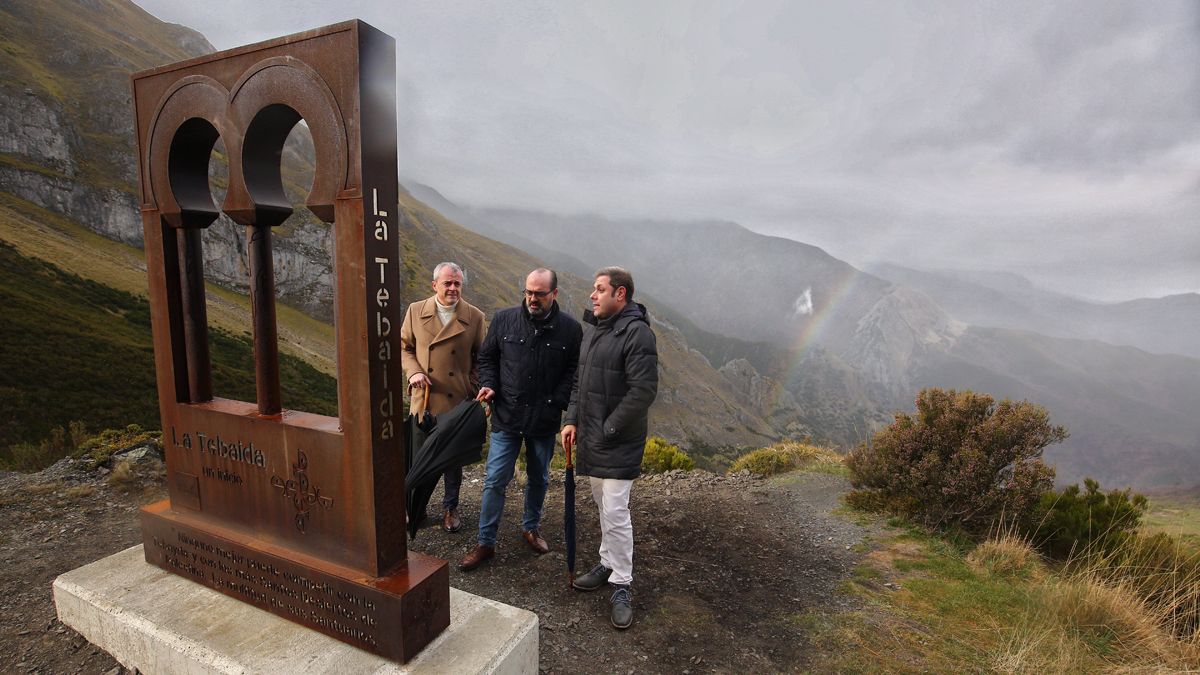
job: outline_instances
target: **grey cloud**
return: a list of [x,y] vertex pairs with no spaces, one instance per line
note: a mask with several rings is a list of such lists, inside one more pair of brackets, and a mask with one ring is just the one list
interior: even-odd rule
[[[667,219],[723,219],[821,246],[854,264],[879,259],[917,266],[1012,269],[1061,288],[1086,288],[1098,297],[1200,288],[1189,268],[1200,269],[1200,203],[1200,5],[1190,2],[1093,1],[956,3],[852,1],[822,4],[789,2],[476,2],[264,1],[212,0],[203,7],[183,0],[144,0],[147,10],[198,29],[221,48],[358,16],[397,38],[401,171],[464,204]],[[1118,268],[1137,277],[1114,282]]]

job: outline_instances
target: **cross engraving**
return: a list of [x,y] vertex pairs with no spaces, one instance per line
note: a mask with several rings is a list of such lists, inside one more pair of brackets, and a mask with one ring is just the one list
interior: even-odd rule
[[297,511],[295,522],[297,529],[302,533],[306,533],[307,523],[310,513],[310,505],[315,503],[326,509],[332,508],[334,499],[321,495],[319,487],[311,488],[307,470],[308,464],[306,454],[302,451],[298,451],[297,462],[292,465],[294,478],[286,480],[274,475],[270,478],[272,486],[280,490],[284,497],[292,500]]

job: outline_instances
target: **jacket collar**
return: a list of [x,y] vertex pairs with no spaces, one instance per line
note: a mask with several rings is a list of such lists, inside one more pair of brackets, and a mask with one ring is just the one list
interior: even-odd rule
[[521,309],[522,316],[528,321],[543,330],[552,330],[556,327],[560,309],[556,299],[550,309],[544,317],[536,320],[530,313],[526,302],[522,302]]
[[649,324],[649,316],[645,306],[637,302],[627,304],[617,315],[598,320],[590,309],[584,310],[583,321],[602,329],[611,329],[617,334],[624,332],[630,324],[636,321],[642,321]]
[[465,300],[460,299],[453,319],[443,327],[437,316],[437,303],[436,296],[432,296],[422,303],[419,314],[421,322],[428,334],[434,336],[430,343],[442,341],[465,331],[469,324],[469,310],[470,306]]

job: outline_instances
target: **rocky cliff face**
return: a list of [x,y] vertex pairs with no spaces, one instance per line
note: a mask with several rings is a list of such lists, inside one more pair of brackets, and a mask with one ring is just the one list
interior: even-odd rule
[[953,320],[924,294],[899,286],[893,286],[861,317],[851,338],[838,353],[844,362],[855,364],[857,369],[870,380],[882,400],[901,402],[912,389],[911,375],[923,357],[930,352],[946,352],[966,328],[965,324]]
[[31,87],[0,86],[0,152],[19,156],[48,169],[73,175],[74,169],[70,147],[79,143],[77,137],[64,122],[57,105],[51,105]]
[[[180,26],[163,23],[124,0],[89,0],[74,12],[55,3],[18,2],[0,9],[0,35],[11,47],[0,59],[0,191],[68,218],[108,238],[141,248],[143,228],[136,196],[136,157],[128,76],[133,72],[214,51],[202,35]],[[304,211],[278,231],[274,244],[277,291],[281,300],[323,320],[332,319],[331,244],[329,229]],[[248,287],[244,231],[223,217],[204,233],[207,280],[243,293]],[[311,145],[300,141],[285,156],[303,174],[312,161]]]

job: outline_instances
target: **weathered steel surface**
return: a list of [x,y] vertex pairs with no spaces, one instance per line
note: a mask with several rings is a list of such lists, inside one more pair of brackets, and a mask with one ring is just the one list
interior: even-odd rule
[[165,502],[144,508],[142,516],[146,561],[182,576],[356,646],[402,662],[411,659],[449,624],[449,604],[439,599],[448,587],[448,568],[443,561],[411,551],[407,563],[385,577],[367,577],[354,570],[334,565],[324,560],[265,545],[237,531],[223,529],[170,510]]
[[279,354],[276,324],[275,301],[275,291],[270,226],[256,224],[247,228],[251,310],[253,326],[256,385],[256,393],[259,415],[274,415],[280,413],[282,408],[278,359]]
[[[419,585],[417,610],[381,615],[389,624],[370,650],[406,659],[449,624],[446,562],[409,554],[406,548],[401,436],[402,402],[398,335],[402,308],[399,303],[400,259],[395,227],[397,199],[394,41],[362,22],[353,21],[137,73],[132,77],[139,155],[139,175],[158,383],[170,499],[143,511],[147,559],[179,573],[162,555],[152,556],[154,539],[176,546],[179,531],[196,541],[222,541],[248,560],[269,556],[305,566],[306,574],[358,579],[364,584],[394,589],[402,606]],[[308,124],[316,151],[316,172],[306,207],[333,226],[339,414],[337,418],[290,410],[280,396],[270,231],[291,213],[280,179],[280,150],[292,127],[302,119]],[[258,401],[250,403],[214,396],[208,354],[200,231],[213,223],[222,211],[248,231]],[[217,138],[223,140],[229,160],[229,184],[223,204],[215,206],[208,188],[207,163]],[[220,567],[209,566],[205,583],[237,597]],[[324,631],[319,621],[265,603],[264,608]],[[410,581],[420,565],[422,582]]]

